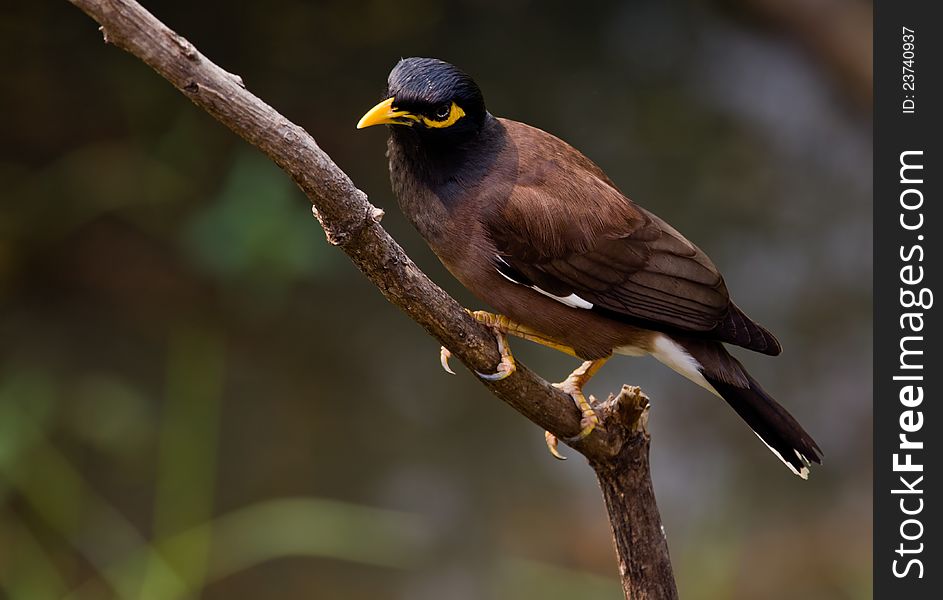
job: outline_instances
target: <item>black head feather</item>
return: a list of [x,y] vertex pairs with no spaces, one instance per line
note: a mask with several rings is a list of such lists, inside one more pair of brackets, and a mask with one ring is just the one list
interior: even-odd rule
[[[438,130],[438,133],[458,134],[480,128],[487,114],[482,93],[471,77],[453,65],[436,58],[402,58],[389,74],[387,95],[394,98],[393,106],[397,109],[436,118],[438,112],[449,107],[453,102],[464,111],[465,115],[452,126]],[[415,129],[424,129],[421,124]]]

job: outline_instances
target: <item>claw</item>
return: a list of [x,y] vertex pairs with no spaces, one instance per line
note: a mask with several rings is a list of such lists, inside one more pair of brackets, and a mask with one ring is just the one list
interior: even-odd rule
[[451,352],[444,346],[440,346],[440,363],[443,369],[448,373],[454,375],[456,374],[451,368],[449,364],[449,360],[451,356]]
[[[579,441],[590,435],[597,428],[603,430],[598,416],[592,406],[593,396],[588,401],[582,391],[582,387],[608,359],[609,357],[592,361],[586,361],[562,382],[552,385],[571,396],[577,407],[581,411],[580,431],[575,437],[565,439],[569,442]],[[547,432],[548,447],[553,455],[557,457],[556,446],[556,438]]]
[[[494,331],[501,359],[494,373],[489,374],[475,371],[479,377],[488,381],[501,381],[515,372],[516,366],[505,335],[509,333],[576,356],[576,352],[573,348],[553,340],[525,326],[513,322],[505,316],[489,313],[485,311],[473,311],[465,309],[467,313],[481,323],[491,327]],[[603,429],[599,418],[592,406],[595,400],[592,396],[587,400],[582,391],[583,386],[609,358],[605,357],[585,362],[568,376],[566,380],[553,385],[571,396],[581,413],[580,431],[575,437],[565,439],[570,442],[583,440],[596,429]],[[558,450],[558,438],[548,431],[545,435],[546,444],[551,454],[559,460],[567,459]],[[443,346],[440,350],[440,363],[446,372],[455,374],[449,365],[450,351]]]
[[565,460],[568,458],[562,454],[557,450],[558,444],[558,440],[556,436],[548,431],[545,431],[545,440],[549,451],[553,457],[559,460]]
[[566,439],[571,442],[582,440],[592,433],[592,432],[600,423],[598,416],[590,403],[585,397],[579,385],[575,382],[568,378],[565,382],[557,383],[552,385],[571,396],[581,413],[580,431],[577,435]]
[[479,377],[488,381],[499,381],[504,379],[511,375],[516,369],[516,365],[508,344],[504,332],[499,329],[495,328],[495,334],[499,351],[501,356],[501,360],[496,369],[495,373],[490,374],[486,374],[476,371],[476,373]]
[[[581,412],[582,417],[580,422],[581,430],[576,436],[564,439],[568,442],[576,442],[585,438],[597,429],[605,431],[592,405],[596,399],[592,395],[587,401],[580,388],[582,373],[579,378],[570,377],[563,382],[552,385],[571,396]],[[545,438],[548,449],[553,456],[561,461],[567,458],[558,452],[558,440],[556,436],[548,431],[545,431]]]
[[581,431],[577,435],[570,438],[564,438],[569,442],[574,442],[584,439],[597,429],[604,431],[594,410],[590,416],[584,413],[580,423],[581,427]]

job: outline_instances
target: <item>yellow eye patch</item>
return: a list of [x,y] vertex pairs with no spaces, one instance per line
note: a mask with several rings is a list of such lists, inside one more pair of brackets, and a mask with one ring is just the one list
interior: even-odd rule
[[452,102],[448,116],[442,120],[434,120],[424,116],[420,116],[421,121],[428,127],[435,128],[444,128],[452,125],[465,115],[465,111],[454,102]]

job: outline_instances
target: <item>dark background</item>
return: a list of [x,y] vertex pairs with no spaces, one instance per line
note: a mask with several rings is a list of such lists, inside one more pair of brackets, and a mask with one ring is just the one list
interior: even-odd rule
[[[454,378],[438,369],[438,345],[391,305],[324,238],[303,196],[276,167],[193,105],[138,60],[104,43],[93,22],[65,1],[23,3],[1,9],[0,133],[0,598],[617,598],[620,594],[604,508],[591,471],[577,455],[564,464],[549,458],[540,431],[493,398],[464,369]],[[386,214],[384,224],[432,277],[468,306],[480,306],[449,277],[395,208],[388,184],[383,130],[354,131],[356,120],[378,100],[388,71],[400,56],[432,55],[458,64],[478,80],[492,113],[529,122],[566,139],[600,164],[628,195],[667,220],[713,256],[739,306],[778,335],[786,352],[774,359],[737,352],[753,373],[809,430],[825,451],[825,464],[805,483],[790,474],[721,402],[649,359],[620,359],[607,366],[589,387],[600,396],[626,382],[641,385],[652,398],[653,476],[683,598],[868,598],[871,593],[871,5],[859,1],[593,2],[276,1],[268,2],[157,2],[144,4],[221,66],[242,76],[250,89],[307,130]],[[562,380],[574,361],[518,341],[514,353],[550,380]]]

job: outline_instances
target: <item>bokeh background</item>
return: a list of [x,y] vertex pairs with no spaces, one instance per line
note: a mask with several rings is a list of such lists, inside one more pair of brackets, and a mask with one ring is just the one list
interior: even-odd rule
[[[104,43],[91,20],[63,0],[4,4],[1,10],[0,183],[0,597],[21,600],[123,598],[301,598],[498,599],[617,598],[620,592],[604,508],[590,469],[578,455],[563,464],[548,457],[540,430],[494,399],[464,370],[452,378],[438,367],[438,345],[384,299],[324,237],[301,194],[275,166],[186,100],[139,61]],[[627,194],[672,223],[708,252],[724,272],[737,304],[780,336],[786,351],[776,359],[736,353],[820,442],[827,460],[805,483],[790,475],[724,404],[649,359],[615,360],[591,383],[599,396],[627,382],[642,385],[654,400],[651,421],[654,482],[684,599],[863,599],[871,596],[871,5],[861,1],[591,2],[375,0],[200,2],[146,0],[144,5],[313,136],[387,214],[383,223],[431,276],[468,306],[481,307],[442,268],[395,208],[387,178],[383,130],[354,131],[359,116],[378,100],[388,71],[400,56],[431,55],[459,64],[478,80],[493,113],[526,121],[569,140],[602,166]],[[574,365],[572,359],[517,341],[515,353],[551,381],[561,379]]]

